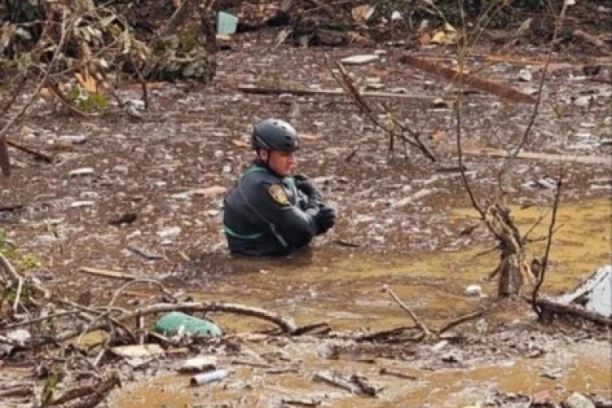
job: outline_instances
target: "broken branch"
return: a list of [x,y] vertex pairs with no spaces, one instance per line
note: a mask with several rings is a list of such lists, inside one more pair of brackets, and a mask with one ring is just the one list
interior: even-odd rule
[[539,290],[544,281],[546,273],[548,262],[556,220],[557,213],[559,205],[563,181],[563,173],[561,173],[557,182],[557,187],[554,200],[551,219],[549,226],[546,247],[542,262],[542,270],[538,277],[538,280],[532,294],[532,305],[540,320],[542,317],[542,310],[537,305],[537,299]]
[[412,310],[396,295],[392,289],[385,285],[383,288],[383,291],[389,294],[393,299],[404,311],[408,313],[416,325],[423,331],[426,336],[430,336],[432,334],[427,327],[423,324]]
[[48,163],[53,163],[54,159],[51,155],[33,149],[10,140],[7,140],[7,144],[12,147],[19,150],[29,154],[33,156],[37,159],[42,160]]

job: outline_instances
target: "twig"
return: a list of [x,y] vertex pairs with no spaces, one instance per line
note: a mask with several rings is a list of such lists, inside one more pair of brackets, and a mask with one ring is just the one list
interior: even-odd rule
[[563,184],[563,173],[562,171],[557,182],[557,188],[554,200],[550,225],[549,224],[548,234],[545,252],[542,261],[542,269],[535,287],[532,294],[532,307],[538,316],[538,320],[542,318],[542,311],[536,301],[538,297],[538,293],[544,281],[547,269],[550,251],[552,243],[552,239],[554,232],[555,223],[560,200],[561,192]]
[[387,375],[405,379],[414,380],[418,380],[418,377],[413,375],[405,374],[401,372],[382,367],[379,371],[380,376],[381,375]]
[[154,285],[158,287],[162,293],[168,297],[175,302],[178,300],[158,281],[153,279],[136,279],[130,281],[126,283],[116,290],[111,300],[108,305],[109,307],[113,305],[120,294],[131,285],[138,283],[149,283]]
[[[468,195],[472,206],[478,213],[481,220],[485,220],[485,213],[482,207],[478,203],[468,180],[466,169],[463,160],[462,135],[462,117],[461,113],[462,103],[462,97],[463,93],[459,92],[457,96],[457,101],[454,107],[456,123],[456,143],[458,159],[458,166],[460,170],[462,183]],[[459,69],[463,70],[464,58],[462,54],[459,63]]]
[[19,302],[21,295],[23,287],[24,280],[23,278],[19,278],[18,284],[17,288],[13,305],[13,310],[16,314],[19,304]]
[[459,317],[451,321],[438,330],[437,331],[438,334],[441,334],[450,329],[462,323],[479,317],[483,315],[486,311],[486,309],[482,308],[478,310]]
[[423,324],[412,310],[396,295],[392,289],[386,285],[383,287],[383,291],[389,294],[393,299],[404,311],[408,313],[416,325],[423,331],[426,336],[432,335],[428,328]]
[[77,314],[80,312],[77,310],[71,310],[69,311],[60,312],[53,314],[49,315],[31,319],[26,321],[19,322],[4,326],[0,326],[0,329],[5,330],[13,329],[19,327],[27,326],[55,318],[70,315]]
[[9,275],[12,280],[14,280],[18,281],[23,279],[23,277],[18,273],[17,272],[14,267],[11,263],[4,255],[1,251],[0,253],[0,268],[4,269],[7,274]]
[[541,214],[538,218],[525,234],[523,234],[522,241],[527,243],[529,235],[539,226],[541,222],[545,219],[549,212],[549,210],[548,209],[545,213]]
[[406,331],[417,327],[401,326],[402,327],[397,327],[392,329],[388,329],[371,333],[364,334],[357,337],[355,341],[359,342],[366,341],[377,341],[394,336],[401,335]]

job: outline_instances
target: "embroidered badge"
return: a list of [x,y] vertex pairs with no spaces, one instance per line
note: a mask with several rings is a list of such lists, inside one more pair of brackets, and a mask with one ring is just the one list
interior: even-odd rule
[[290,203],[287,195],[283,188],[279,185],[275,184],[270,186],[268,191],[273,199],[278,203],[282,205],[289,205]]

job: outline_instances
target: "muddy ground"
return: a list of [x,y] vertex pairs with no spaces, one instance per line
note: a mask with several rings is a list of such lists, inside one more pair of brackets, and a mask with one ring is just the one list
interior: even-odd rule
[[[401,346],[379,346],[368,359],[398,359],[426,371],[442,370],[452,364],[459,379],[464,367],[483,367],[506,358],[537,358],[533,347],[554,353],[570,344],[585,342],[587,350],[604,350],[610,335],[586,325],[539,326],[528,306],[520,301],[493,304],[494,284],[484,282],[487,299],[462,301],[464,285],[480,282],[496,266],[494,254],[476,269],[463,262],[470,279],[452,273],[453,264],[439,264],[434,274],[401,275],[419,260],[444,260],[456,253],[471,253],[490,248],[494,241],[483,227],[466,236],[460,233],[474,223],[468,199],[456,171],[455,128],[451,104],[433,103],[434,98],[451,102],[456,88],[445,81],[410,68],[397,60],[406,50],[384,43],[375,48],[305,49],[282,46],[272,50],[273,32],[235,36],[229,50],[218,53],[218,70],[214,82],[206,87],[190,83],[158,84],[149,94],[150,109],[139,119],[116,112],[77,118],[50,100],[40,100],[10,139],[48,152],[57,159],[53,164],[38,162],[22,152],[11,151],[15,169],[11,179],[2,181],[0,207],[24,206],[20,210],[0,212],[1,227],[21,252],[35,255],[43,264],[30,270],[57,293],[74,299],[85,294],[90,305],[106,303],[118,285],[116,280],[96,278],[78,271],[82,267],[95,267],[158,279],[186,296],[260,305],[297,318],[300,324],[329,319],[334,330],[380,329],[409,322],[394,303],[360,304],[365,309],[376,306],[383,320],[369,320],[332,296],[322,303],[325,312],[309,313],[315,292],[343,293],[349,287],[349,296],[376,295],[383,284],[398,284],[421,316],[437,325],[483,304],[493,308],[488,330],[481,331],[475,322],[464,325],[468,335],[452,345],[462,356],[440,355],[405,341]],[[549,182],[562,170],[565,176],[562,200],[568,223],[581,208],[595,205],[599,210],[585,215],[591,230],[580,231],[595,243],[570,264],[552,256],[550,270],[566,276],[543,290],[551,295],[570,288],[595,267],[609,261],[609,205],[611,178],[609,163],[612,119],[610,113],[611,87],[584,74],[585,63],[600,65],[599,78],[610,75],[610,58],[555,53],[542,93],[542,104],[525,151],[601,158],[598,165],[571,161],[517,160],[507,174],[511,203],[518,209],[532,208],[531,221],[551,204],[554,193]],[[252,122],[272,115],[291,121],[305,137],[298,170],[314,178],[339,213],[337,227],[313,243],[312,252],[283,260],[235,260],[228,255],[221,229],[222,196],[252,159],[247,143]],[[381,60],[348,68],[358,84],[416,97],[383,99],[395,116],[420,132],[436,152],[439,161],[433,164],[412,148],[406,157],[400,145],[389,155],[387,135],[373,126],[346,96],[253,95],[240,92],[236,85],[249,84],[281,88],[337,88],[326,59],[376,53]],[[483,91],[464,94],[463,128],[465,149],[506,149],[517,145],[533,111],[533,106],[509,103]],[[467,401],[508,406],[514,397],[519,407],[531,402],[505,393],[503,387],[467,386],[448,392],[449,376],[425,381],[409,399],[405,393],[382,393],[375,406],[457,406]],[[468,65],[471,71],[530,93],[537,92],[546,50],[537,48],[506,49],[507,63],[486,59],[495,49],[475,49]],[[476,194],[482,201],[492,199],[502,159],[469,153],[465,163]],[[605,370],[596,363],[592,383],[565,382],[560,390],[553,381],[526,392],[549,390],[557,402],[573,391],[610,398]],[[215,388],[214,406],[281,406],[280,392],[239,398],[241,387]],[[182,386],[178,382],[168,400],[135,398],[148,406],[197,406],[202,397],[180,399]],[[451,65],[457,56],[451,47],[429,46],[412,54]],[[374,406],[369,399],[360,404],[342,394],[316,394],[328,406]],[[218,317],[228,332],[249,332],[267,328],[263,325]],[[287,357],[311,361],[312,347],[289,341]],[[328,361],[353,361],[356,357],[320,352],[315,366],[336,366]],[[140,100],[139,84],[125,84],[117,92],[122,99]],[[316,391],[310,381],[287,380],[282,389]],[[138,215],[134,222],[121,226],[108,224],[128,212]],[[108,406],[143,406],[116,395]],[[582,245],[567,229],[562,249]],[[134,380],[149,382],[157,370],[137,374]],[[71,171],[91,167],[92,174],[71,175]],[[232,349],[212,347],[222,355],[232,357]],[[524,68],[533,73],[530,81],[519,79]],[[160,371],[169,370],[174,363],[162,361]],[[405,391],[406,382],[386,385]],[[432,301],[423,300],[436,289],[441,290]],[[380,368],[377,364],[368,368],[370,377]],[[583,260],[589,267],[571,271]],[[278,339],[263,343],[278,347]],[[534,379],[542,373],[527,371]],[[333,312],[341,322],[334,326]]]

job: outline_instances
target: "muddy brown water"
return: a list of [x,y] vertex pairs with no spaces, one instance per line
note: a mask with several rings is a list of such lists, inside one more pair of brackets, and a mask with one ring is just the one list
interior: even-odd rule
[[[547,389],[553,397],[562,398],[572,391],[612,397],[609,343],[594,340],[577,342],[555,339],[541,358],[501,355],[463,366],[430,368],[413,362],[378,357],[372,360],[355,358],[326,359],[321,356],[322,345],[296,342],[287,344],[285,350],[301,367],[297,373],[267,374],[259,368],[232,366],[232,375],[222,382],[193,388],[189,386],[189,376],[164,373],[144,383],[128,387],[114,398],[113,406],[125,408],[209,406],[246,406],[257,407],[280,406],[283,398],[310,397],[322,400],[327,407],[383,407],[416,406],[459,407],[483,402],[494,391],[532,395]],[[192,295],[201,300],[227,300],[265,307],[295,318],[298,325],[326,321],[336,330],[382,329],[411,324],[404,312],[381,291],[382,284],[391,287],[429,327],[435,328],[456,317],[473,310],[495,293],[495,283],[482,281],[496,261],[496,253],[478,256],[487,247],[478,246],[467,250],[403,256],[368,255],[357,252],[330,255],[324,251],[305,254],[281,262],[253,261],[249,272],[244,260],[238,261],[244,271]],[[551,253],[552,261],[544,289],[548,294],[557,294],[573,287],[594,270],[610,260],[610,200],[598,200],[562,206],[558,215],[559,230]],[[361,397],[312,381],[314,373],[323,369],[331,369],[350,374],[359,372],[384,389],[377,399]],[[528,308],[508,310],[501,308],[487,317],[487,325],[529,323],[535,318]],[[267,324],[251,319],[220,315],[214,319],[228,332],[247,332],[267,328]],[[512,211],[522,227],[528,227],[540,216],[540,210],[534,207]],[[475,283],[482,284],[487,299],[467,297],[463,294],[465,286]],[[379,375],[381,366],[414,376],[412,380]],[[459,219],[473,215],[469,209],[456,209],[453,218]],[[534,232],[534,236],[544,235],[548,226],[548,217]],[[252,344],[252,351],[263,353],[268,349],[264,344]],[[534,254],[542,253],[544,242],[531,247]]]

